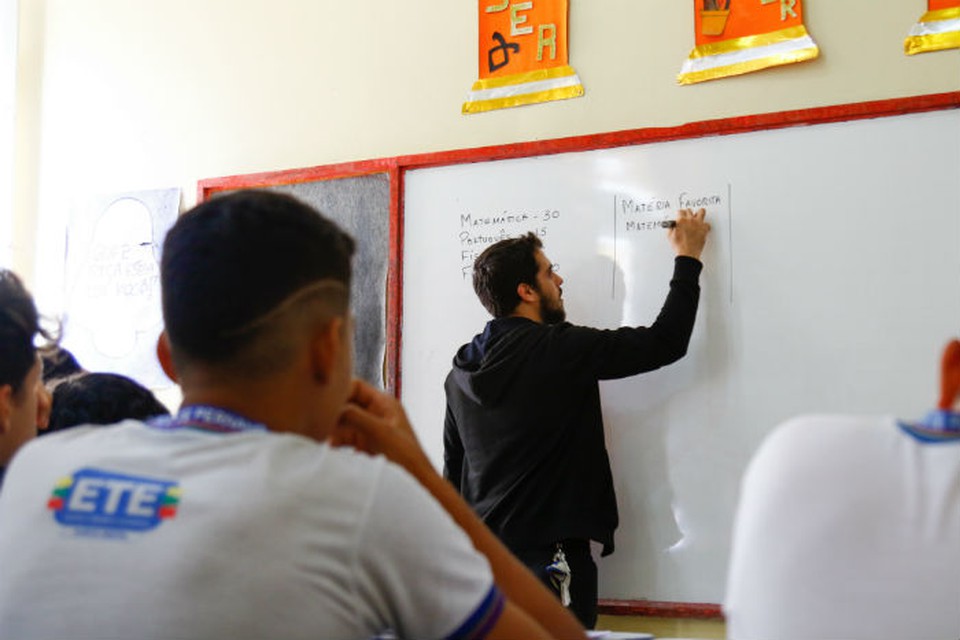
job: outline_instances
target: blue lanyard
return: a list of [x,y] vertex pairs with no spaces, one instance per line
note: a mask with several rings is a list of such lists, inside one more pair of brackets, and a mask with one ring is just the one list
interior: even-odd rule
[[960,413],[948,410],[937,409],[930,412],[919,421],[910,423],[903,421],[898,421],[899,427],[922,442],[938,442],[955,441],[960,439]]
[[267,431],[266,426],[224,409],[207,405],[190,405],[181,407],[176,416],[163,416],[149,420],[147,424],[154,428],[168,430],[188,428],[217,433],[234,433],[256,431]]

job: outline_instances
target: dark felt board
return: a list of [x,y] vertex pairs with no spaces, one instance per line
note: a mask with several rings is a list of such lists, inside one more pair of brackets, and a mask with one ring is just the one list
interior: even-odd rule
[[390,177],[386,172],[365,175],[326,179],[288,184],[261,186],[256,188],[290,194],[308,203],[342,226],[356,240],[356,251],[353,264],[352,307],[355,318],[354,355],[355,375],[382,388],[385,384],[384,371],[386,312],[386,294],[390,231]]

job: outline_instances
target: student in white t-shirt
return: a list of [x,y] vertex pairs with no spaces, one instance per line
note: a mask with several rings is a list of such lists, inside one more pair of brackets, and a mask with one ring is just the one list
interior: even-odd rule
[[248,190],[214,199],[181,216],[164,242],[161,270],[165,332],[157,349],[162,363],[183,388],[183,405],[176,416],[104,427],[79,427],[46,437],[21,451],[9,472],[0,503],[0,638],[366,638],[389,631],[404,638],[585,638],[584,629],[488,531],[425,457],[398,401],[352,378],[352,323],[348,309],[353,240],[315,210],[292,197]]
[[742,481],[740,503],[736,517],[725,605],[728,637],[734,640],[859,640],[952,640],[960,637],[960,395],[960,342],[952,341],[944,352],[940,406],[917,423],[886,416],[804,416],[787,421],[768,436],[752,460]]

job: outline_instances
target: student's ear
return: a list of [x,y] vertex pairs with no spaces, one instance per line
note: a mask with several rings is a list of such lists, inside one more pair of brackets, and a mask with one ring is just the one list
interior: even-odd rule
[[0,387],[0,434],[5,434],[9,432],[11,423],[11,417],[13,409],[13,390],[12,385],[6,384]]
[[310,363],[314,379],[317,383],[325,384],[331,380],[345,344],[344,335],[344,317],[337,316],[324,322],[314,331],[310,347],[311,362]]
[[177,374],[174,367],[170,343],[165,330],[158,337],[156,349],[157,356],[163,370],[170,380],[175,383],[179,382]]

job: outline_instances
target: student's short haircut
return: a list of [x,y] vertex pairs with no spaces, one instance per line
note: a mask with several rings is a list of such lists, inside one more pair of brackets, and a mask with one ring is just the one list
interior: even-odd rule
[[53,339],[40,325],[40,318],[33,299],[16,274],[6,269],[0,269],[0,385],[11,385],[14,393],[18,392],[27,374],[36,361],[36,352],[35,339],[38,334],[49,340]]
[[51,412],[47,431],[42,434],[84,424],[107,425],[126,419],[144,420],[161,415],[169,415],[169,411],[150,390],[132,379],[122,375],[110,373],[88,373],[84,372],[64,378],[53,387]]
[[278,309],[305,291],[326,289],[341,315],[348,312],[353,240],[333,222],[308,205],[293,197],[274,192],[246,190],[214,198],[199,205],[179,218],[165,238],[161,261],[162,306],[165,326],[175,357],[214,365],[229,362],[255,340],[252,327],[258,327]]
[[531,232],[525,235],[500,241],[486,248],[474,262],[473,281],[474,289],[482,304],[493,317],[498,318],[510,315],[521,301],[516,288],[523,282],[535,287],[538,268],[536,260],[536,251],[542,248],[542,241]]

